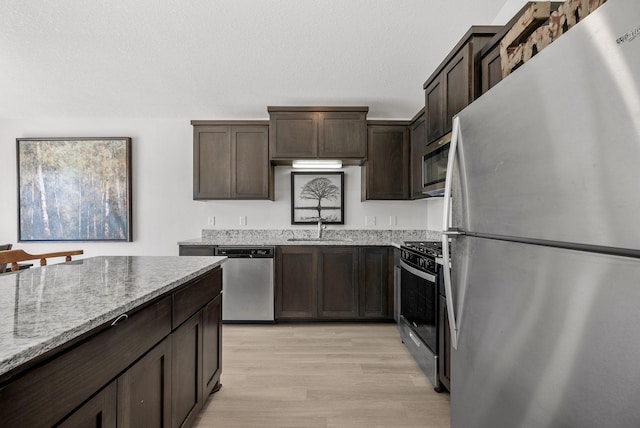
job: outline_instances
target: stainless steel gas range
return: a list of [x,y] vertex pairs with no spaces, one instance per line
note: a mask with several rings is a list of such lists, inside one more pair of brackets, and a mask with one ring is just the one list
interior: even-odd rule
[[400,290],[400,313],[398,324],[401,336],[404,343],[434,387],[435,391],[440,391],[442,387],[438,371],[438,365],[439,351],[438,347],[439,313],[439,273],[441,266],[438,262],[442,257],[441,241],[425,241],[423,242],[405,242],[401,247],[400,265],[401,269]]

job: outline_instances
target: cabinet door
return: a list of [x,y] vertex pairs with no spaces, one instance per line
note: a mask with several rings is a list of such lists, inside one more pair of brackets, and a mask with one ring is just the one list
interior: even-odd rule
[[502,70],[499,46],[498,44],[497,46],[486,54],[481,60],[481,76],[482,80],[481,91],[483,94],[489,90],[502,80]]
[[390,258],[388,248],[386,247],[361,247],[359,251],[359,288],[360,312],[359,314],[361,318],[386,318],[390,316],[389,306],[390,302],[389,295],[392,290],[390,286],[389,269]]
[[276,266],[275,315],[276,319],[296,318],[305,319],[317,319],[317,253],[315,248],[310,246],[285,246],[277,248],[276,257]]
[[193,199],[223,199],[231,197],[231,179],[232,173],[231,152],[231,128],[226,126],[194,126],[194,179]]
[[358,283],[357,260],[357,247],[320,247],[318,265],[318,314],[320,318],[356,319],[358,315],[358,306],[357,287]]
[[169,428],[171,421],[171,360],[172,353],[171,336],[168,336],[117,379],[118,408],[117,423],[118,428],[156,427]]
[[112,382],[86,403],[74,412],[57,427],[62,428],[88,428],[92,427],[99,428],[116,428],[117,391],[116,382]]
[[305,158],[313,158],[317,157],[318,135],[318,118],[317,113],[313,112],[270,112],[269,139],[269,145],[270,157],[273,159],[282,158],[286,159]]
[[203,310],[203,391],[205,397],[209,395],[216,387],[219,383],[221,374],[222,362],[222,295],[218,294]]
[[439,322],[438,347],[439,351],[438,366],[438,372],[441,383],[450,391],[451,365],[451,339],[448,314],[446,304],[446,298],[440,294],[439,299]]
[[319,116],[319,157],[324,158],[336,158],[340,159],[349,158],[364,158],[366,155],[366,139],[367,135],[366,118],[366,113],[336,112],[322,112],[318,114]]
[[365,183],[365,200],[399,200],[408,199],[409,191],[409,143],[407,126],[368,126],[368,158],[363,171]]
[[441,75],[438,75],[425,89],[425,101],[426,123],[426,135],[427,143],[434,141],[444,135],[445,121],[444,114],[445,116],[443,89]]
[[270,195],[270,185],[272,181],[269,175],[271,170],[268,153],[268,126],[253,126],[251,127],[232,127],[232,134],[233,150],[231,162],[233,168],[231,197],[235,199],[268,199]]
[[172,391],[171,424],[172,428],[190,425],[202,407],[203,398],[202,379],[202,313],[198,312],[185,322],[172,333],[172,368],[171,372],[172,380]]
[[411,199],[416,199],[423,198],[426,196],[422,193],[423,179],[422,175],[423,171],[423,156],[425,152],[426,144],[426,116],[423,114],[414,121],[411,127],[411,134],[410,139],[411,141],[410,156],[411,161],[410,166],[410,185]]
[[471,44],[467,44],[462,48],[458,54],[454,56],[444,69],[442,73],[444,88],[444,97],[445,125],[443,134],[449,133],[452,129],[452,118],[461,111],[473,101],[472,94],[471,70],[473,55]]

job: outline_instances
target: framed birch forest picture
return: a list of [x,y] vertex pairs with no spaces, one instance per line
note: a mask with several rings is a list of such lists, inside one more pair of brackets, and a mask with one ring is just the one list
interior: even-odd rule
[[125,137],[109,138],[17,138],[18,192],[18,241],[132,241],[131,190],[131,138]]
[[320,218],[325,224],[344,224],[344,172],[291,172],[291,224],[304,224],[317,223]]

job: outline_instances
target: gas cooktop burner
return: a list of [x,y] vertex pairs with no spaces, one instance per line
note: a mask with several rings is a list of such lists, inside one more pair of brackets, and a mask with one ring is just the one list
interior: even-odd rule
[[442,257],[442,245],[441,241],[412,241],[410,242],[404,242],[403,247],[416,252],[434,257]]

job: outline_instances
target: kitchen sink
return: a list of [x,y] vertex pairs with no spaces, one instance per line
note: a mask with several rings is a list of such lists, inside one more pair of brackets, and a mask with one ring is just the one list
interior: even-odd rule
[[286,240],[289,241],[294,241],[315,242],[321,242],[325,241],[336,242],[351,242],[354,240],[347,238],[290,238]]

